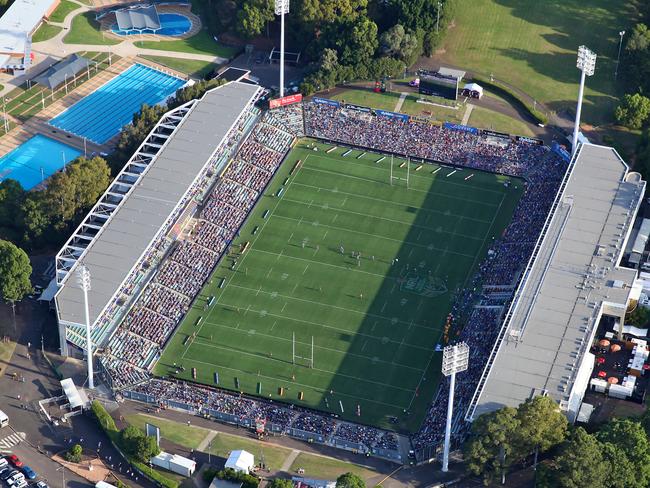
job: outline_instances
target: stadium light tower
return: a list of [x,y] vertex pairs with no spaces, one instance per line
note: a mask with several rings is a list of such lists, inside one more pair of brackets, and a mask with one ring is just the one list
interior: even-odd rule
[[596,54],[585,46],[583,45],[578,48],[577,68],[581,71],[581,79],[579,88],[578,101],[572,144],[572,157],[574,156],[577,150],[578,137],[584,89],[585,80],[586,76],[592,76],[595,70]]
[[620,39],[619,44],[617,58],[615,70],[615,81],[617,78],[618,72],[622,47],[623,38],[626,32],[627,31],[623,30],[619,32]]
[[290,0],[275,0],[275,14],[280,15],[281,21],[281,29],[280,52],[280,98],[284,97],[284,53],[285,27],[284,16],[289,13],[289,6]]
[[79,284],[84,294],[84,304],[86,328],[86,343],[88,370],[88,386],[90,389],[94,389],[93,367],[92,358],[92,350],[91,331],[89,313],[88,292],[91,288],[91,284],[90,273],[86,267],[82,265],[79,268],[77,272]]
[[462,372],[467,370],[469,361],[469,346],[464,342],[443,348],[442,371],[443,375],[450,377],[448,405],[444,443],[442,469],[443,473],[448,471],[448,467],[450,444],[450,440],[453,411],[455,380],[456,373]]

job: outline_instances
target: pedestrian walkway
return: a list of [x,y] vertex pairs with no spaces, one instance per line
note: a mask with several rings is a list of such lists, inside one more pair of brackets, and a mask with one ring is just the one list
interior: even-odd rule
[[409,94],[405,92],[401,92],[400,95],[400,97],[395,106],[394,110],[395,112],[399,112],[401,109],[404,102],[404,101],[408,95]]
[[282,465],[280,469],[280,471],[288,472],[295,460],[297,458],[301,451],[296,449],[293,449],[289,455],[287,457]]
[[15,446],[19,444],[26,439],[26,435],[24,432],[14,432],[9,435],[1,439],[0,440],[0,452],[9,452]]
[[471,104],[467,104],[466,109],[461,122],[462,125],[467,125],[472,112],[475,106]]

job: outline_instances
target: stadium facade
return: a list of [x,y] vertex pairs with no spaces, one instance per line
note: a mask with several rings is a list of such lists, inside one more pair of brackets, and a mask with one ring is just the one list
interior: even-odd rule
[[162,257],[165,242],[173,241],[182,230],[177,224],[193,214],[200,200],[236,148],[232,143],[233,137],[241,127],[250,127],[254,121],[254,104],[264,91],[259,86],[238,82],[232,82],[209,91],[200,99],[189,102],[165,114],[56,256],[56,280],[58,287],[55,300],[62,354],[69,354],[69,343],[85,350],[85,331],[83,295],[74,274],[79,265],[86,265],[92,274],[92,285],[89,295],[90,322],[93,328],[94,347],[103,347],[147,282]]
[[470,421],[485,413],[507,406],[516,407],[527,399],[540,395],[548,395],[555,399],[571,421],[575,421],[588,385],[595,358],[590,351],[602,315],[613,317],[622,325],[627,310],[638,302],[641,289],[636,270],[619,266],[645,191],[645,183],[638,173],[632,172],[613,148],[583,143],[564,180],[552,212],[549,216],[508,311],[466,416]]

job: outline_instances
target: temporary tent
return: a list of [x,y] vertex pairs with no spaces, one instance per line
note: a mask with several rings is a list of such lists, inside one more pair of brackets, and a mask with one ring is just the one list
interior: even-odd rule
[[480,99],[483,94],[483,88],[479,85],[475,83],[469,83],[464,86],[463,91],[463,95],[473,97],[471,98],[476,98]]
[[253,454],[243,450],[236,450],[231,452],[225,464],[225,468],[230,468],[238,472],[247,473],[255,466]]

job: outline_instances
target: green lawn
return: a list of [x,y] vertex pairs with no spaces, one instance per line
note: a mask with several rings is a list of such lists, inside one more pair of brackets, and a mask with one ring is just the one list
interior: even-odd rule
[[454,25],[449,31],[442,46],[444,54],[438,56],[442,62],[488,76],[493,73],[495,77],[518,87],[556,111],[568,108],[574,109],[578,91],[579,73],[575,66],[577,46],[585,44],[598,54],[596,74],[588,79],[583,114],[583,121],[596,124],[609,121],[620,89],[614,82],[613,75],[619,40],[618,32],[622,29],[629,29],[634,22],[632,2],[612,2],[608,0],[476,0],[458,2]]
[[[394,184],[390,186],[390,158],[378,162],[380,155],[355,151],[345,157],[342,150],[313,152],[303,143],[290,154],[236,238],[228,257],[219,265],[212,278],[170,342],[156,368],[157,375],[174,375],[173,362],[185,365],[184,379],[192,379],[192,368],[196,368],[198,381],[213,385],[219,372],[219,386],[339,414],[347,419],[403,431],[417,430],[439,380],[440,353],[434,353],[456,289],[464,287],[488,248],[492,236],[499,235],[508,223],[522,191],[521,185],[504,186],[505,177],[467,170],[454,171],[432,165],[409,165],[410,189],[406,189],[407,162],[396,161],[393,168]],[[292,364],[292,336],[295,332],[295,357],[310,358],[314,338],[314,368],[308,368],[309,361],[299,358]],[[208,297],[215,296],[214,303],[204,311]],[[243,256],[239,253],[247,241],[251,244]],[[299,158],[303,166],[290,173]],[[362,254],[360,259],[351,256],[352,250]],[[396,416],[398,424],[391,423],[388,416]]]
[[[375,93],[371,89],[363,88],[352,88],[339,93],[329,98],[347,102],[348,103],[370,107],[384,110],[393,111],[400,97],[400,93],[395,92]],[[328,97],[325,93],[323,96]]]
[[0,343],[0,377],[4,374],[7,368],[9,367],[10,361],[16,346],[16,342],[11,341],[7,343]]
[[480,107],[474,107],[469,119],[468,125],[479,128],[484,128],[515,135],[534,136],[532,131],[527,124],[503,114],[494,112],[490,110]]
[[296,475],[299,469],[304,469],[304,475],[306,478],[319,479],[336,480],[338,476],[348,472],[352,472],[358,475],[366,482],[379,473],[373,471],[357,465],[334,459],[304,453],[300,453],[293,463],[290,469],[290,474]]
[[218,65],[207,61],[191,60],[162,56],[157,56],[143,55],[142,58],[159,64],[186,74],[194,78],[203,78],[218,67]]
[[34,34],[32,37],[32,42],[36,43],[48,40],[56,36],[62,29],[62,27],[57,26],[49,24],[43,23]]
[[63,22],[68,14],[73,11],[77,9],[81,8],[78,4],[71,2],[68,0],[61,0],[59,4],[55,10],[52,14],[49,19],[52,22]]
[[150,423],[160,428],[161,433],[161,437],[180,445],[192,449],[196,449],[204,438],[208,435],[209,431],[203,428],[167,420],[139,414],[127,415],[125,418],[128,423],[144,430],[145,423]]
[[161,50],[171,52],[178,52],[211,55],[229,58],[237,54],[239,48],[228,47],[214,41],[214,40],[207,31],[202,30],[194,36],[187,39],[183,39],[167,41],[136,41],[135,46],[143,48]]
[[63,38],[63,42],[67,44],[81,44],[104,45],[115,45],[121,41],[114,40],[107,37],[105,38],[100,30],[99,25],[94,19],[94,12],[85,12],[74,17],[69,33]]
[[252,439],[230,435],[219,432],[213,439],[209,450],[211,453],[220,457],[227,458],[230,452],[234,450],[243,449],[253,454],[255,457],[256,462],[264,458],[264,461],[268,468],[273,471],[280,469],[284,461],[290,453],[292,449],[283,448],[271,443],[259,441]]
[[404,101],[400,112],[408,114],[429,117],[440,123],[444,122],[461,123],[465,110],[465,106],[460,106],[458,109],[442,107],[441,106],[427,103],[418,103],[419,96],[415,95],[408,95]]

